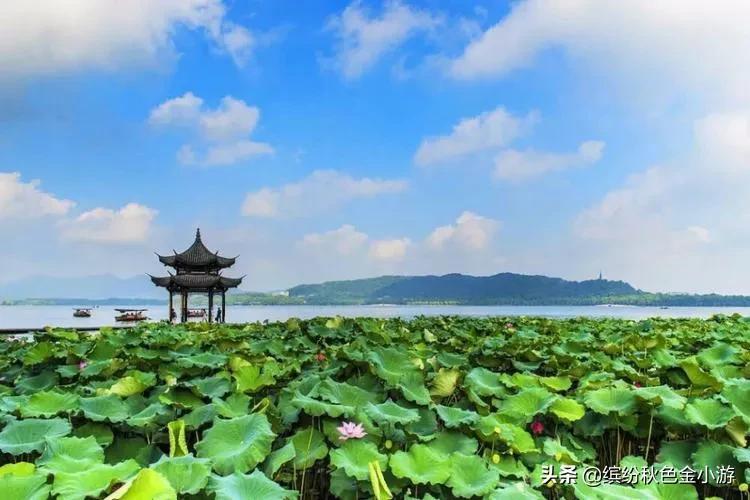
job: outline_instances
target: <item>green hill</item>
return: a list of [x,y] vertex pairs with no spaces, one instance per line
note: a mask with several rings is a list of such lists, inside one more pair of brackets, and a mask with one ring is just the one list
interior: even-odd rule
[[289,296],[300,299],[309,304],[434,303],[457,304],[518,304],[573,303],[596,297],[628,296],[642,293],[625,282],[605,280],[570,281],[543,276],[533,276],[510,273],[502,273],[491,276],[479,277],[460,274],[451,274],[440,276],[385,276],[377,278],[330,282],[314,285],[300,285],[289,289]]

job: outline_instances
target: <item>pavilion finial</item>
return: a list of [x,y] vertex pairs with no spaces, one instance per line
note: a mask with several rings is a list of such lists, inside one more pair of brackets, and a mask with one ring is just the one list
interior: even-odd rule
[[201,240],[200,228],[197,228],[196,233],[196,240]]

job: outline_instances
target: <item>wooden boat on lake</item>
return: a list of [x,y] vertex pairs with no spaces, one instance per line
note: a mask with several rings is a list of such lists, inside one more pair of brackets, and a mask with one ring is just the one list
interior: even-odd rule
[[189,309],[187,312],[187,317],[190,318],[204,318],[206,315],[206,309]]
[[116,309],[114,310],[120,314],[115,315],[115,320],[119,322],[128,322],[143,321],[149,319],[144,313],[148,309]]
[[92,313],[92,309],[90,308],[75,308],[74,311],[73,316],[75,317],[82,318],[86,318],[91,317]]

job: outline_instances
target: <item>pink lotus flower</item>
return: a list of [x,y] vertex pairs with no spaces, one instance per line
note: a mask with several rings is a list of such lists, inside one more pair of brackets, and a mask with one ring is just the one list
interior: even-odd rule
[[79,371],[80,371],[86,368],[88,364],[85,360],[81,360],[78,365]]
[[336,428],[340,434],[339,439],[343,441],[350,439],[358,439],[362,438],[367,435],[363,428],[362,424],[356,424],[353,422],[342,422],[341,426]]
[[540,421],[534,421],[530,426],[532,433],[537,436],[543,433],[544,429],[544,424]]
[[637,380],[634,384],[635,387],[637,388],[641,388],[642,386],[643,385],[639,382]]

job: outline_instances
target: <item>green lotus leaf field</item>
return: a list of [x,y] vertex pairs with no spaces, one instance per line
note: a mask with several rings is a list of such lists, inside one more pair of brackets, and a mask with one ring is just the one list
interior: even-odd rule
[[[750,474],[750,321],[738,316],[716,316],[710,319],[656,319],[652,320],[428,317],[410,319],[324,318],[234,325],[145,323],[130,329],[104,329],[91,333],[51,328],[27,338],[0,338],[0,499],[120,500],[367,499],[642,499],[746,498]],[[645,479],[639,472],[632,481],[593,485],[583,482],[585,467],[622,471],[649,468],[658,475],[711,470],[711,475],[672,483]]]

